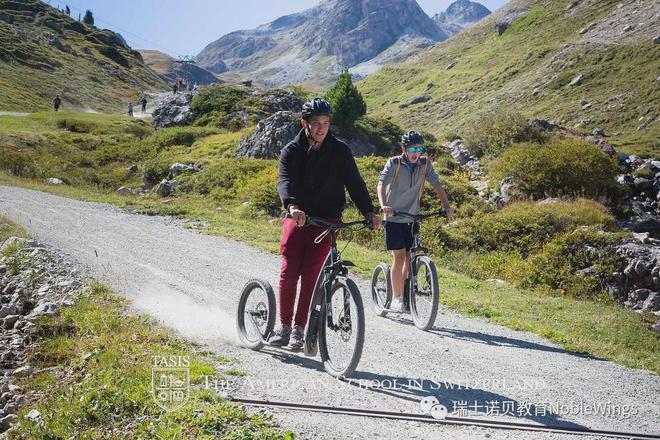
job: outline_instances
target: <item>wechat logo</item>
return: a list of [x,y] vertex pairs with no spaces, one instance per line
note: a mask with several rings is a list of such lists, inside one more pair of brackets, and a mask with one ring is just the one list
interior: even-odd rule
[[420,406],[423,414],[429,414],[435,419],[444,419],[447,417],[448,411],[445,406],[440,404],[438,399],[433,396],[428,396],[423,398],[420,402]]

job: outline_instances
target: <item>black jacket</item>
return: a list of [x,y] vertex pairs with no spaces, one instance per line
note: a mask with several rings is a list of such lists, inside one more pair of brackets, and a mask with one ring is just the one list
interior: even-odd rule
[[373,207],[369,193],[357,167],[351,151],[347,145],[328,133],[321,147],[316,151],[310,148],[307,137],[303,128],[294,139],[282,149],[280,156],[278,192],[286,210],[291,205],[297,205],[308,215],[330,218],[341,217],[346,202],[344,188],[348,190],[349,195],[363,215],[373,211]]

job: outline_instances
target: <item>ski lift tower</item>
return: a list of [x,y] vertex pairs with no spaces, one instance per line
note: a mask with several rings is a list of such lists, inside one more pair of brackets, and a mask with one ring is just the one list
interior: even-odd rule
[[196,61],[194,56],[192,55],[182,55],[178,56],[178,62],[184,64],[196,64]]

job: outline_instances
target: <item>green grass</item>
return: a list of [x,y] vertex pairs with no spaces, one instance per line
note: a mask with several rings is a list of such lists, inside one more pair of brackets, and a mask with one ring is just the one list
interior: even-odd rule
[[[222,399],[213,391],[202,387],[205,376],[218,377],[216,367],[225,362],[226,358],[211,356],[186,342],[171,336],[169,332],[150,319],[129,314],[128,301],[114,294],[104,284],[92,283],[80,292],[72,307],[64,308],[56,317],[43,317],[37,320],[37,343],[28,356],[28,362],[37,369],[37,374],[17,380],[28,400],[19,413],[19,426],[9,434],[9,439],[48,438],[231,438],[251,439],[255,438],[292,439],[293,433],[281,431],[271,419],[258,415],[248,415],[240,408]],[[155,356],[161,357],[180,356],[188,360],[192,387],[186,404],[174,411],[164,411],[156,404],[152,394],[152,371]],[[40,422],[34,422],[25,417],[34,408],[41,413]],[[229,370],[222,374],[241,375],[239,370]]]
[[[407,129],[423,129],[441,138],[451,133],[461,133],[483,113],[499,107],[521,112],[524,116],[551,119],[570,128],[583,119],[592,120],[585,132],[599,126],[613,135],[607,141],[623,152],[657,157],[660,152],[660,127],[656,122],[638,132],[639,118],[643,116],[646,121],[657,120],[660,103],[657,91],[657,65],[652,61],[660,57],[660,48],[649,39],[634,44],[578,45],[572,50],[565,50],[565,44],[575,44],[580,37],[577,30],[611,12],[620,2],[613,0],[596,2],[573,15],[567,15],[564,10],[569,1],[529,0],[530,10],[499,37],[495,31],[494,18],[487,18],[469,29],[424,51],[420,57],[411,62],[387,66],[358,83],[358,87],[365,97],[370,115],[387,118]],[[400,104],[411,97],[430,93],[432,102],[400,109]],[[585,78],[580,86],[566,85],[580,72]],[[579,103],[582,98],[593,102],[591,109],[583,110]],[[435,85],[430,91],[425,90],[427,82]],[[538,86],[541,92],[532,96],[532,90]],[[445,69],[450,62],[456,63],[452,69]]]
[[26,231],[20,226],[5,217],[0,215],[0,244],[8,238],[11,237],[18,237],[29,238],[30,236],[27,231]]

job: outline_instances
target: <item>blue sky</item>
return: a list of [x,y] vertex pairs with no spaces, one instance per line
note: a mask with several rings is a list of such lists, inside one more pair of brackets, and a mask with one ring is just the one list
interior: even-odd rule
[[[51,0],[46,2],[62,8],[67,3],[72,10],[72,15],[77,16],[78,12],[90,9],[94,14],[97,26],[111,29],[122,34],[132,47],[138,49],[157,49],[174,56],[181,55],[196,55],[209,43],[230,32],[241,29],[249,29],[271,21],[280,16],[300,11],[318,4],[320,0],[69,0]],[[431,16],[445,9],[453,0],[417,0],[421,7]],[[493,11],[505,4],[507,0],[481,0],[480,2]]]

